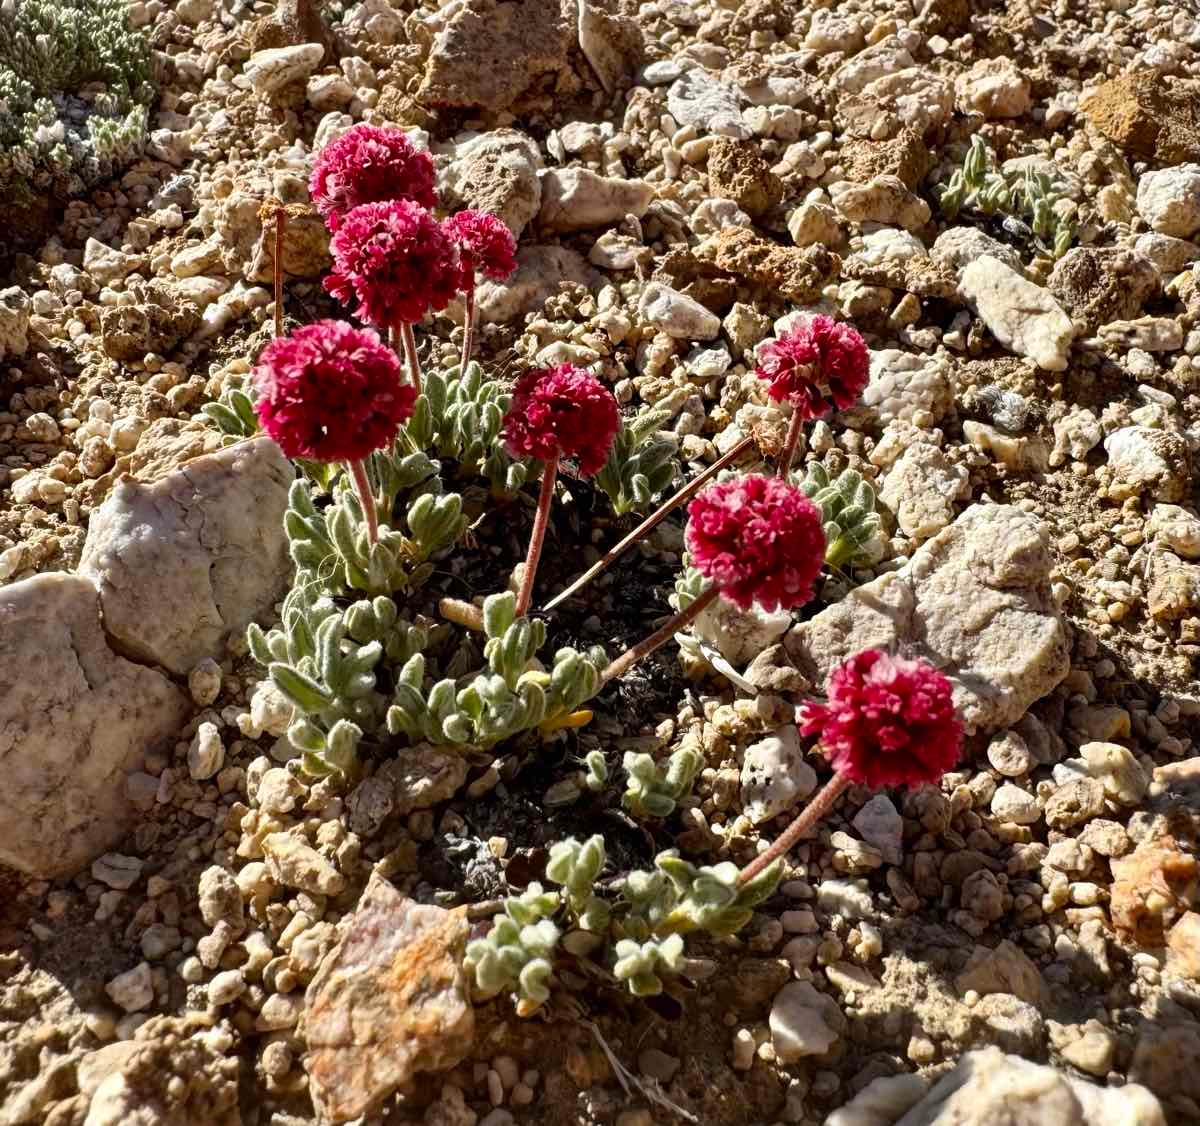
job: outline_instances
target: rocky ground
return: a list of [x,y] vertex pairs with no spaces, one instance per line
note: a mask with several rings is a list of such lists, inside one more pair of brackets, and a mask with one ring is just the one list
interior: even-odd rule
[[[302,1124],[349,1092],[401,1090],[363,1122],[702,1124],[995,1122],[999,1100],[1039,1123],[1200,1121],[1200,935],[1194,851],[1200,800],[1200,499],[1193,470],[1200,442],[1200,19],[1154,0],[1001,4],[630,0],[458,0],[451,4],[134,0],[130,18],[152,35],[161,90],[149,154],[117,180],[68,205],[53,230],[16,230],[0,300],[0,859],[0,1124]],[[240,383],[270,332],[273,229],[259,214],[268,199],[305,204],[313,150],[356,120],[403,125],[435,154],[443,203],[492,209],[520,236],[519,273],[480,292],[483,360],[499,376],[532,361],[590,365],[629,409],[662,408],[688,474],[777,420],[752,372],[754,348],[793,311],[825,311],[856,324],[872,348],[872,379],[860,406],[810,428],[803,457],[873,481],[885,525],[870,566],[831,576],[802,621],[765,615],[699,624],[709,648],[669,649],[598,700],[595,721],[522,769],[524,756],[406,758],[385,814],[285,769],[288,711],[245,650],[244,624],[276,613],[288,570],[281,521],[291,469],[265,438],[228,446],[200,408]],[[739,937],[702,944],[696,984],[643,1004],[580,968],[562,973],[546,1012],[521,1021],[504,998],[469,1009],[445,951],[466,920],[412,908],[398,932],[386,882],[422,904],[479,904],[527,881],[549,842],[604,829],[611,854],[638,863],[672,843],[702,863],[749,857],[827,772],[790,726],[795,706],[840,658],[870,643],[933,656],[954,678],[970,735],[961,768],[937,789],[872,796],[852,789]],[[547,805],[587,749],[660,751],[688,744],[708,763],[683,811],[650,832],[595,804]],[[618,647],[664,617],[683,542],[676,520],[558,616],[554,637]],[[483,516],[416,608],[496,588],[525,545],[529,497]],[[289,322],[335,313],[318,280],[329,263],[324,225],[298,209],[283,245]],[[979,136],[1000,181],[1048,176],[1050,219],[943,194]],[[540,585],[555,591],[616,537],[579,486],[557,524]],[[459,331],[448,317],[418,333],[430,363],[455,356]],[[380,960],[408,940],[430,954],[398,982]],[[365,1074],[342,1019],[352,1001],[362,1037],[382,1043]],[[357,972],[345,942],[347,931],[371,936]],[[128,746],[149,749],[126,778]]]

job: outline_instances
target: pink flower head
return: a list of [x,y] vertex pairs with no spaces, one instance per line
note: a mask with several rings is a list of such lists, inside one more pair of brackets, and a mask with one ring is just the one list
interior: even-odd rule
[[874,789],[901,785],[909,787],[937,782],[958,760],[964,729],[953,704],[952,687],[947,677],[925,661],[896,658],[878,649],[868,649],[849,658],[831,672],[827,682],[828,704],[807,703],[802,710],[800,728],[803,735],[816,735],[838,774]]
[[467,209],[458,212],[442,223],[446,233],[458,245],[463,267],[463,288],[468,289],[474,282],[474,271],[478,270],[493,280],[502,281],[508,278],[516,268],[515,252],[516,242],[509,228],[502,220],[487,212],[474,209]]
[[829,413],[834,407],[843,410],[852,406],[869,380],[869,353],[863,338],[853,327],[824,315],[815,315],[767,344],[760,351],[756,374],[770,383],[768,394],[776,401],[788,400],[803,419],[817,419]]
[[406,199],[360,205],[346,214],[330,243],[334,266],[323,284],[327,291],[345,303],[357,299],[356,316],[381,329],[420,321],[428,311],[443,309],[458,291],[462,268],[457,249],[437,221],[425,208]]
[[361,204],[398,199],[411,200],[427,208],[435,208],[437,201],[434,189],[434,165],[429,153],[417,150],[403,130],[358,124],[324,146],[316,157],[309,184],[311,197],[331,232],[337,230],[346,214]]
[[343,321],[324,320],[299,328],[290,335],[273,340],[262,352],[252,378],[257,392],[256,410],[264,430],[276,441],[286,456],[321,461],[357,461],[392,441],[403,422],[411,415],[416,396],[413,386],[402,382],[401,366],[393,350],[385,346],[373,332],[356,329]]
[[619,425],[619,411],[615,398],[596,378],[584,370],[568,363],[552,367],[527,371],[517,381],[504,422],[504,437],[509,451],[516,457],[528,457],[546,460],[555,455],[578,458],[581,473],[588,477],[599,471],[605,463]]
[[710,486],[689,503],[686,545],[694,566],[717,586],[722,597],[747,610],[755,601],[768,611],[802,605],[813,597],[813,585],[824,561],[825,545],[820,511],[799,488],[773,477],[753,474]]

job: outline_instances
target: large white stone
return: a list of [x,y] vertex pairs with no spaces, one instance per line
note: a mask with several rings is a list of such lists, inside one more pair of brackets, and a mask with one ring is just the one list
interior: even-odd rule
[[1065,371],[1071,343],[1075,334],[1075,326],[1049,291],[1027,280],[999,259],[986,254],[971,263],[962,271],[959,293],[974,309],[1000,343],[1020,355],[1030,358],[1041,368],[1051,371]]
[[190,711],[186,696],[161,673],[114,654],[101,627],[99,596],[87,578],[54,572],[0,587],[0,767],[5,781],[0,790],[0,860],[20,870],[44,878],[72,874],[117,843],[134,824],[135,812],[126,799],[126,775],[139,769],[144,751],[176,733]]
[[1142,218],[1158,233],[1188,240],[1200,227],[1200,164],[1185,164],[1143,174],[1138,184],[1137,209]]
[[203,657],[220,657],[225,642],[273,604],[284,588],[290,572],[282,523],[294,470],[270,438],[260,437],[188,461],[151,483],[123,479],[92,517],[78,570],[98,586],[107,630],[125,652],[184,677]]
[[541,173],[541,201],[538,222],[543,231],[561,233],[597,228],[619,221],[629,213],[639,218],[645,214],[655,195],[654,186],[644,181],[605,177],[583,168],[552,168]]
[[289,85],[306,80],[315,70],[326,51],[320,43],[307,43],[296,45],[265,49],[252,54],[245,64],[243,72],[256,94],[269,96]]

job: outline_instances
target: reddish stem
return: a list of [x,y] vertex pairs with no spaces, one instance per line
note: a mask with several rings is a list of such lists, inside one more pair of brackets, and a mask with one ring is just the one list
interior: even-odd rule
[[792,464],[803,424],[803,418],[799,411],[793,410],[783,448],[780,454],[777,465],[777,477],[786,480]]
[[362,508],[367,526],[369,544],[373,546],[378,543],[378,520],[375,502],[363,460],[353,460],[346,463],[358,499]]
[[282,206],[278,206],[275,212],[274,261],[274,334],[277,339],[283,335],[283,266],[282,262],[285,222],[285,211]]
[[590,568],[548,603],[545,608],[548,612],[576,592],[605,570],[626,551],[640,541],[676,507],[690,499],[706,481],[735,459],[754,442],[753,437],[747,436],[720,458],[705,469],[664,502]]
[[516,604],[516,617],[522,617],[529,609],[535,578],[547,527],[559,462],[557,452],[544,465],[538,505]]
[[464,318],[464,335],[461,364],[460,375],[464,374],[470,359],[473,348],[475,313],[476,306],[475,297],[475,282],[473,272],[464,292],[465,313]]
[[796,817],[780,837],[740,871],[737,881],[740,886],[748,883],[777,859],[785,854],[823,818],[827,815],[839,797],[850,786],[850,780],[843,775],[836,773]]
[[635,664],[652,653],[672,638],[674,634],[685,628],[717,598],[718,591],[715,585],[711,585],[698,596],[689,606],[673,615],[661,628],[611,662],[601,674],[601,684],[606,683],[621,676]]
[[421,395],[422,387],[421,370],[415,335],[411,324],[401,322],[400,333],[409,370],[410,380],[418,395]]

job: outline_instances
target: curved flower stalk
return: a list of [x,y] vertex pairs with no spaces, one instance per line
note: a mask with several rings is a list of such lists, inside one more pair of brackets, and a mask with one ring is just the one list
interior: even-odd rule
[[476,271],[495,281],[505,281],[516,269],[516,242],[508,226],[497,217],[481,210],[464,209],[443,222],[443,228],[458,248],[462,267],[461,289],[464,295],[464,335],[461,364],[464,371],[470,362],[474,339]]
[[691,623],[719,595],[746,609],[755,601],[768,610],[800,606],[813,597],[813,584],[823,564],[825,545],[819,510],[798,488],[782,480],[753,474],[711,486],[692,501],[685,540],[693,565],[711,584],[682,607],[663,627],[612,662],[603,674],[606,682],[619,676]]
[[819,314],[803,321],[759,349],[756,374],[769,383],[768,395],[776,402],[789,402],[793,411],[783,449],[777,461],[777,476],[787,479],[803,422],[823,417],[835,408],[844,410],[853,405],[869,380],[869,352],[861,335],[851,326]]
[[555,367],[530,370],[517,381],[504,421],[504,439],[511,455],[518,458],[535,458],[544,462],[538,506],[517,597],[516,614],[521,617],[528,611],[547,526],[560,457],[577,458],[581,475],[593,476],[603,467],[619,425],[619,412],[614,396],[587,371],[565,363]]
[[836,773],[775,842],[742,870],[738,880],[745,885],[794,846],[830,809],[847,787],[855,782],[873,789],[891,786],[913,787],[937,782],[959,759],[964,727],[954,708],[952,686],[947,677],[925,661],[895,657],[877,649],[867,649],[848,659],[830,673],[827,683],[828,703],[806,703],[801,714],[800,733],[817,737]]
[[263,350],[253,375],[257,399],[254,405],[263,428],[277,443],[286,457],[324,462],[344,462],[353,484],[366,525],[368,543],[374,547],[378,539],[378,520],[363,460],[378,449],[390,445],[412,410],[416,392],[400,382],[396,357],[373,333],[357,330],[342,322],[326,320],[298,329],[288,337],[275,339]]

